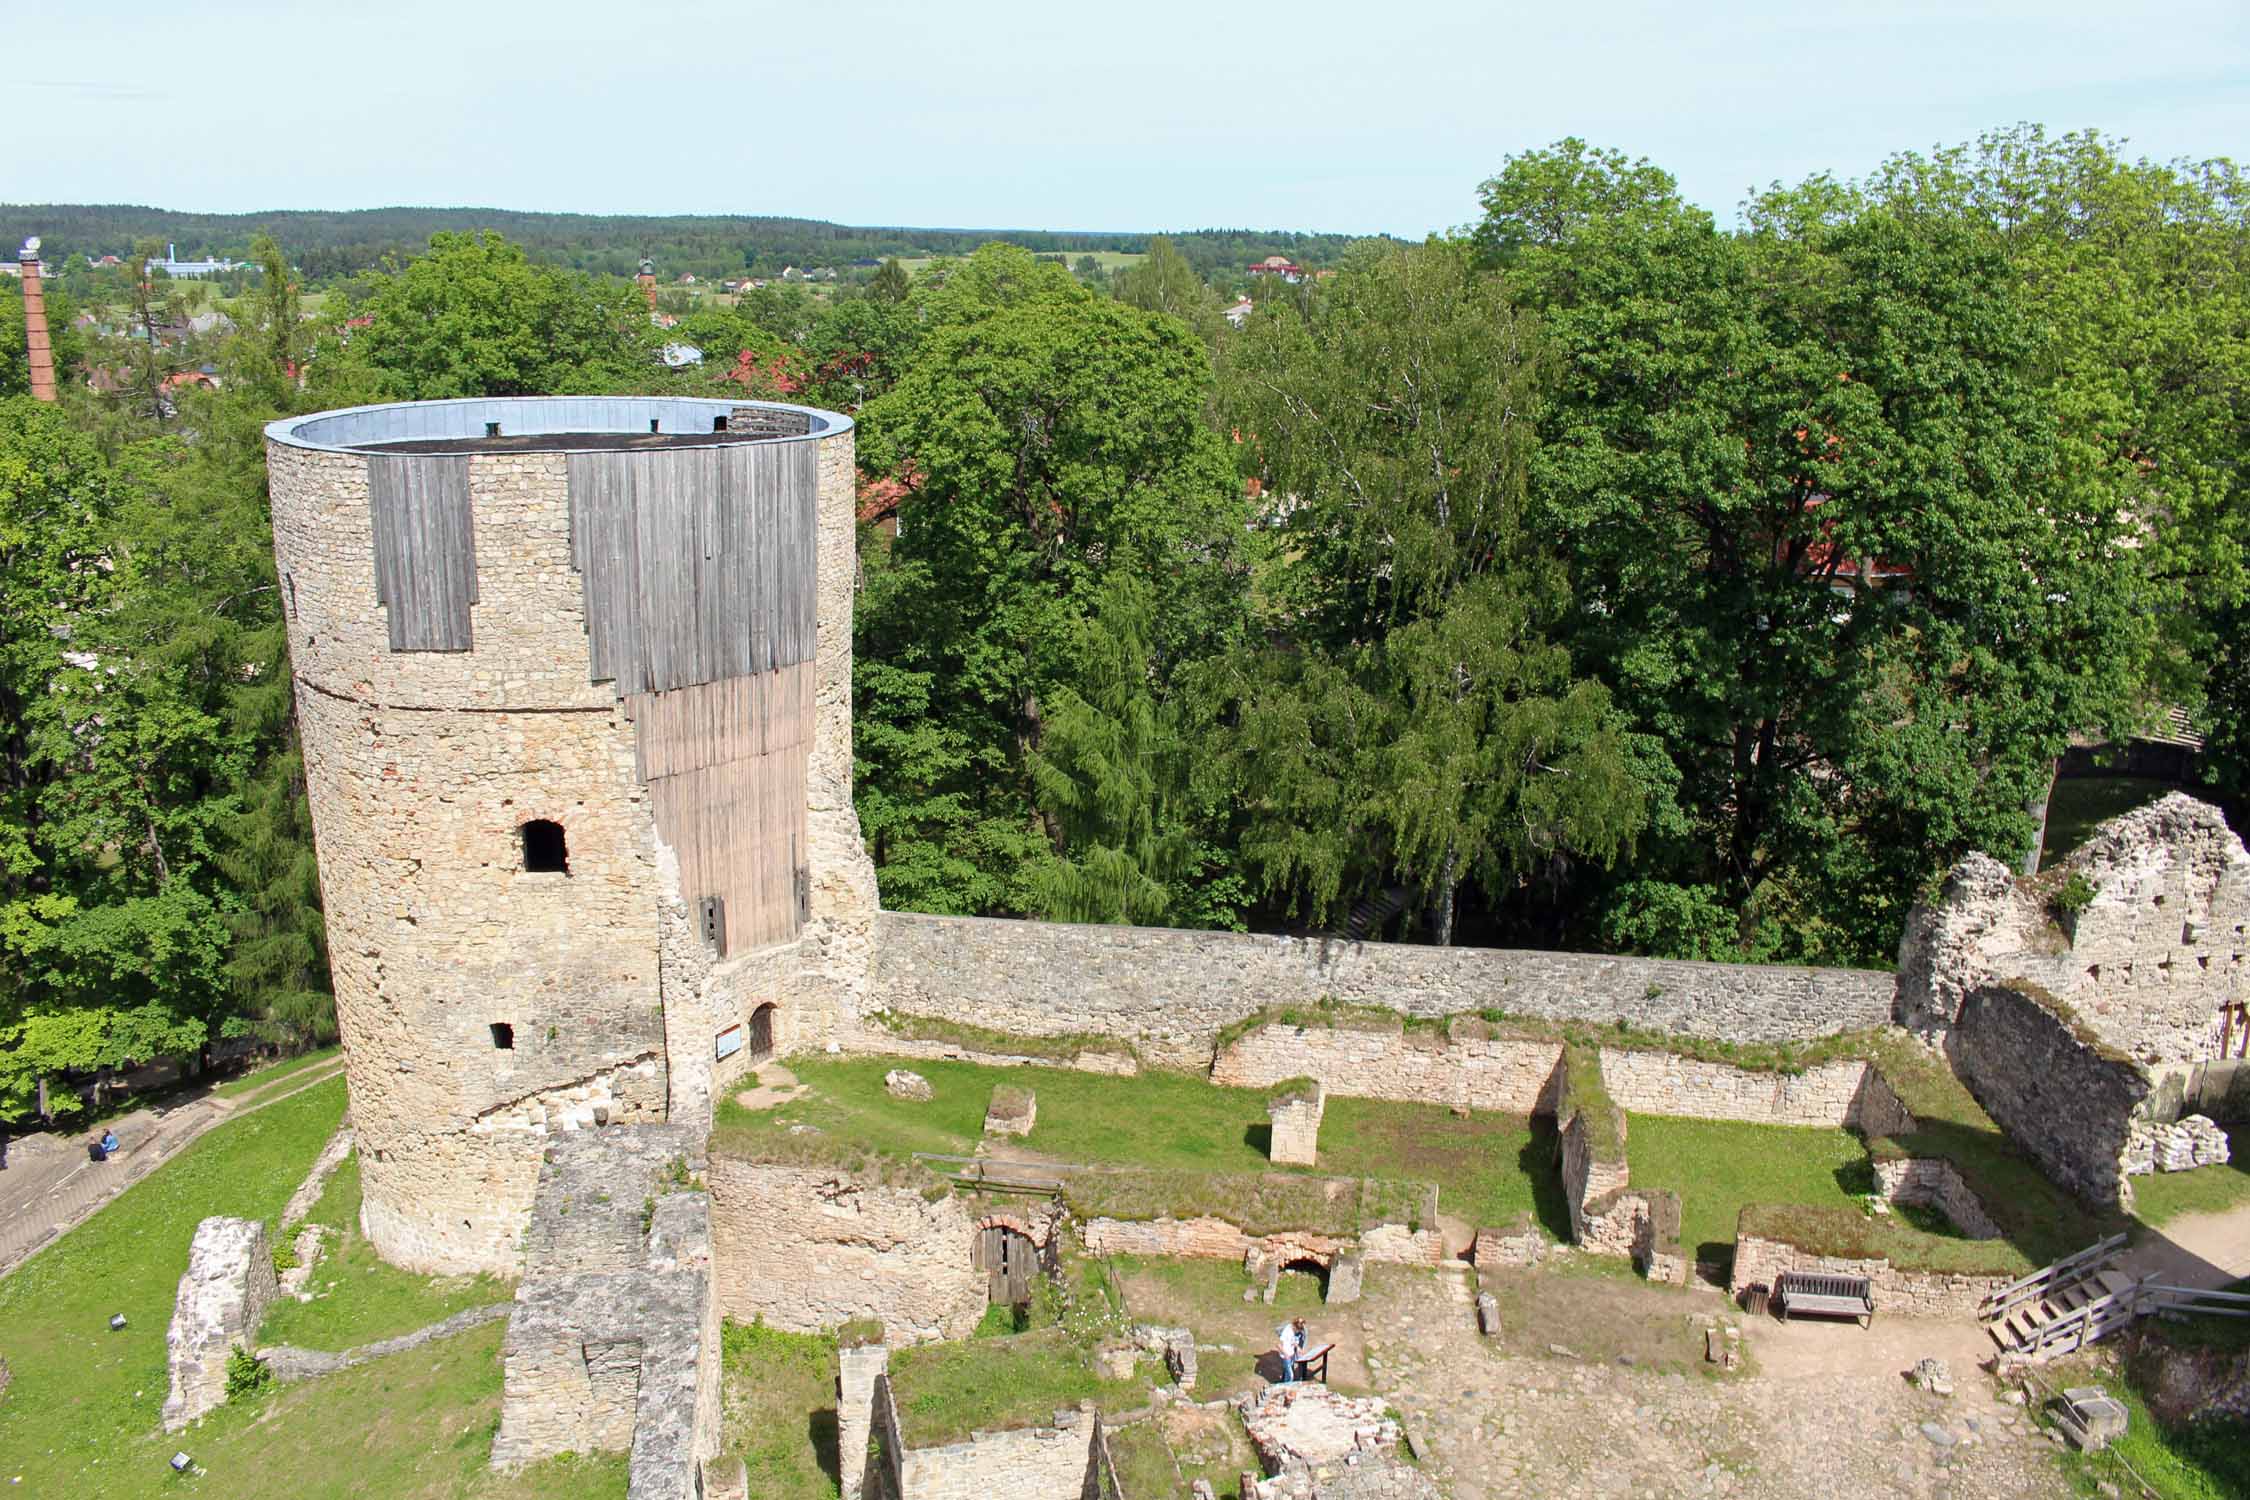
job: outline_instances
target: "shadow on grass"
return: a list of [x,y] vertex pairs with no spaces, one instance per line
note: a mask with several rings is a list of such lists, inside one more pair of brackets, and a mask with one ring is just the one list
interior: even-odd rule
[[1271,1141],[1271,1120],[1248,1125],[1245,1129],[1243,1136],[1244,1144],[1259,1154],[1270,1159]]
[[838,1413],[833,1409],[816,1409],[807,1416],[807,1437],[813,1449],[818,1466],[830,1479],[840,1481],[840,1449]]
[[1534,1116],[1531,1122],[1530,1135],[1519,1152],[1518,1165],[1531,1184],[1534,1218],[1557,1242],[1568,1243],[1571,1238],[1571,1222],[1560,1170],[1560,1133],[1552,1116]]

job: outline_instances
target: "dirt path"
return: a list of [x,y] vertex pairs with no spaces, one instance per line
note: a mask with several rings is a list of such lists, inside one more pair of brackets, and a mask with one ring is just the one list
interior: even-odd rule
[[[1754,1374],[1732,1377],[1552,1352],[1573,1336],[1568,1324],[1507,1329],[1493,1341],[1474,1333],[1463,1276],[1372,1269],[1362,1316],[1372,1383],[1402,1409],[1451,1500],[1615,1500],[1619,1497],[1737,1497],[1741,1500],[1846,1500],[1900,1495],[1922,1500],[2041,1500],[2068,1492],[2045,1441],[2032,1435],[2020,1410],[1997,1400],[1974,1363],[1982,1333],[1970,1326],[1892,1320],[1867,1331],[1840,1323],[1780,1325],[1756,1319],[1744,1327]],[[1724,1307],[1722,1300],[1674,1293],[1646,1299],[1642,1316],[1677,1329]],[[1958,1392],[1950,1399],[1918,1391],[1904,1376],[1915,1360],[1932,1354],[1949,1360]],[[1588,1278],[1574,1292],[1589,1302],[1634,1294]]]
[[2186,1215],[2148,1233],[2121,1257],[2120,1268],[2128,1275],[2159,1275],[2176,1284],[2212,1290],[2250,1275],[2250,1201],[2225,1210]]
[[[8,1169],[0,1177],[0,1278],[10,1274],[38,1249],[73,1228],[217,1124],[256,1111],[332,1079],[343,1070],[340,1058],[286,1076],[262,1091],[226,1098],[210,1093],[135,1110],[82,1133],[42,1138],[31,1149],[12,1144]],[[85,1146],[106,1128],[117,1133],[122,1151],[100,1164],[87,1159]]]

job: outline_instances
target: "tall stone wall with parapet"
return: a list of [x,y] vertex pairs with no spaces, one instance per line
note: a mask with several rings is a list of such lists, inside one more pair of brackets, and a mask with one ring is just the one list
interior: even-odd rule
[[1474,949],[884,912],[877,917],[871,989],[886,1007],[1026,1035],[1097,1034],[1131,1040],[1149,1060],[1177,1066],[1207,1066],[1219,1031],[1270,1006],[1313,1004],[1324,997],[1431,1018],[1489,1009],[1553,1019],[1632,1022],[1651,1029],[1747,1040],[1790,1040],[1881,1024],[1892,1015],[1893,976],[1870,971],[1731,965],[1543,951]]
[[838,1168],[757,1163],[715,1155],[709,1173],[720,1303],[725,1316],[747,1323],[759,1318],[789,1332],[819,1332],[859,1319],[878,1319],[892,1343],[964,1338],[973,1330],[986,1309],[987,1277],[973,1266],[975,1221],[951,1193],[927,1199],[918,1185],[886,1185],[878,1175],[857,1174]]
[[2077,1026],[2055,1001],[2020,985],[1989,984],[1970,990],[1945,1041],[1949,1061],[1982,1108],[2055,1181],[2100,1208],[2131,1202],[2122,1165],[2133,1121],[2151,1091],[2148,1072]]

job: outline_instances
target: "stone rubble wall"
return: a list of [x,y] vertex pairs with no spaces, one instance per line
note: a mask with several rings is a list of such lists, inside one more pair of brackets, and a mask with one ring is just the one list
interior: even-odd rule
[[174,1433],[225,1402],[228,1357],[234,1349],[250,1347],[266,1308],[278,1294],[278,1282],[263,1221],[215,1216],[200,1222],[190,1246],[187,1268],[179,1283],[167,1339],[169,1387],[162,1414],[163,1430]]
[[793,1332],[819,1332],[863,1317],[878,1319],[894,1343],[966,1338],[985,1313],[988,1279],[972,1265],[974,1225],[968,1212],[953,1194],[927,1201],[919,1188],[856,1180],[839,1169],[757,1164],[720,1156],[711,1160],[710,1175],[720,1306],[724,1316],[746,1323],[761,1317],[772,1326]]
[[701,1467],[716,1456],[720,1437],[720,1316],[713,1285],[710,1199],[706,1192],[677,1180],[682,1148],[702,1149],[685,1126],[610,1127],[550,1146],[544,1154],[521,1282],[502,1349],[503,1401],[490,1463],[502,1470],[569,1452],[628,1452],[630,1500],[693,1500],[702,1493]]
[[1755,1070],[1659,1052],[1603,1047],[1600,1051],[1603,1078],[1610,1097],[1620,1108],[1646,1114],[1767,1124],[1848,1127],[1860,1125],[1859,1105],[1870,1064],[1854,1059],[1821,1064],[1797,1074]]
[[1891,1016],[1894,982],[1887,972],[1748,966],[1541,951],[1490,950],[884,912],[877,917],[871,991],[894,1009],[1025,1035],[1100,1034],[1131,1041],[1148,1061],[1197,1069],[1209,1065],[1217,1032],[1272,1005],[1312,1004],[1325,997],[1431,1018],[1491,1008],[1555,1019],[1631,1022],[1654,1029],[1748,1040],[1788,1040],[1877,1025]]
[[1133,1077],[1141,1073],[1141,1064],[1129,1051],[1085,1049],[1066,1058],[979,1048],[949,1041],[910,1037],[878,1025],[853,1025],[838,1039],[842,1050],[855,1054],[930,1060],[957,1061],[992,1067],[1032,1067],[1061,1068],[1108,1076]]
[[1552,1113],[1561,1043],[1463,1035],[1449,1039],[1395,1025],[1380,1028],[1354,1020],[1353,1025],[1302,1026],[1280,1023],[1258,1026],[1220,1049],[1211,1067],[1212,1082],[1228,1087],[1265,1088],[1297,1076],[1312,1076],[1332,1092],[1347,1096],[1430,1103],[1521,1115]]
[[330,1178],[353,1149],[354,1135],[347,1114],[285,1207],[277,1225],[277,1234],[284,1236],[308,1216],[317,1204]]
[[880,1342],[838,1349],[838,1428],[839,1484],[841,1500],[862,1500],[864,1478],[879,1389],[887,1376],[888,1346]]
[[1745,1234],[1737,1239],[1731,1290],[1738,1300],[1746,1288],[1755,1285],[1771,1288],[1783,1272],[1794,1271],[1869,1277],[1872,1283],[1877,1317],[1895,1316],[1973,1319],[1982,1300],[2011,1283],[2009,1276],[1988,1276],[1899,1270],[1885,1258],[1863,1259],[1816,1255],[1780,1241]]
[[[1938,901],[1911,914],[1899,950],[1898,1020],[1932,1036],[1953,1027],[1971,993],[1994,982],[2026,980],[2070,1005],[2083,1025],[2105,1045],[2162,1074],[2177,1074],[2215,1056],[2223,1032],[2222,1009],[2250,997],[2250,854],[2214,807],[2178,792],[2104,823],[2082,847],[2033,880],[2019,880],[1989,855],[1973,854],[1956,867]],[[2074,875],[2085,880],[2093,898],[2075,915],[2058,910],[2054,898]]]
[[1100,1491],[1096,1447],[1101,1429],[1100,1416],[1089,1406],[1078,1411],[1056,1411],[1053,1424],[972,1434],[970,1440],[943,1446],[905,1449],[901,1457],[900,1500],[1094,1500]]
[[422,1346],[510,1316],[515,1306],[513,1300],[473,1307],[409,1333],[340,1351],[320,1351],[285,1345],[261,1347],[256,1352],[276,1381],[285,1384],[323,1377]]
[[1082,1231],[1087,1250],[1094,1255],[1189,1257],[1278,1264],[1307,1259],[1327,1268],[1355,1248],[1363,1261],[1430,1266],[1443,1260],[1443,1236],[1434,1228],[1417,1230],[1403,1224],[1375,1225],[1356,1238],[1293,1232],[1254,1236],[1221,1219],[1205,1216],[1188,1219],[1120,1220],[1100,1216],[1086,1221]]
[[[1603,1212],[1629,1184],[1630,1177],[1627,1159],[1621,1148],[1615,1159],[1597,1158],[1589,1124],[1584,1114],[1576,1114],[1561,1127],[1561,1179],[1570,1215],[1574,1242],[1602,1253],[1630,1254],[1637,1226],[1630,1210],[1623,1215]],[[1618,1123],[1621,1136],[1626,1124],[1621,1118]]]
[[1937,1158],[1906,1158],[1875,1162],[1874,1167],[1878,1192],[1886,1201],[1896,1204],[1923,1204],[1935,1206],[1969,1239],[1999,1239],[2002,1231],[1950,1161]]
[[1970,991],[1945,1042],[1947,1057],[1980,1106],[2054,1181],[2101,1209],[2130,1203],[2122,1166],[2133,1122],[2152,1085],[2146,1071],[2077,1033],[2070,1022],[2021,989],[1993,983]]
[[2131,1128],[2122,1165],[2126,1175],[2145,1175],[2157,1172],[2175,1172],[2228,1164],[2231,1158],[2231,1139],[2211,1118],[2191,1114],[2173,1123],[2159,1124],[2136,1120]]

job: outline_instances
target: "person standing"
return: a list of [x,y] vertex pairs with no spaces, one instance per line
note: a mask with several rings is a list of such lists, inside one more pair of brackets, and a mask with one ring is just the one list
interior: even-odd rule
[[1293,1383],[1301,1379],[1299,1359],[1304,1347],[1304,1319],[1295,1317],[1277,1328],[1277,1350],[1281,1365],[1283,1383]]

